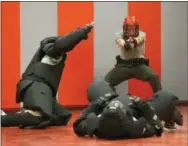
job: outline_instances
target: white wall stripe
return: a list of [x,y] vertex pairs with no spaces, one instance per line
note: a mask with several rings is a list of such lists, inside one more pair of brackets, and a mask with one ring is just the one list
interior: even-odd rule
[[21,55],[20,63],[21,65],[21,73],[23,73],[30,61],[35,52],[39,46],[41,40],[46,37],[49,36],[56,36],[57,34],[57,3],[55,2],[21,2],[20,5],[20,31],[21,43],[20,41],[21,49],[20,51]]
[[[124,18],[127,14],[128,10],[128,3],[126,2],[94,2],[94,19],[95,23],[94,34],[94,76],[100,76],[104,77],[108,71],[113,68],[116,62],[115,57],[115,56],[119,54],[119,51],[115,44],[115,33],[121,30],[122,29],[122,25]],[[125,82],[121,84],[121,85],[117,87],[117,92],[120,93],[124,93],[128,91],[127,86],[127,82]]]
[[[1,33],[0,38],[0,64],[1,64],[0,67],[1,65],[0,70],[0,109],[1,107],[2,93],[1,92],[2,86],[1,88],[2,82],[1,77],[1,73],[2,69],[1,71],[2,67],[2,62],[1,62],[2,60],[1,55],[2,49],[1,38],[2,40],[1,35],[2,35],[1,32],[1,28],[2,30],[1,25],[1,6],[2,6],[0,1],[0,29],[1,27],[0,31],[0,35]],[[0,132],[0,134],[1,134],[1,133]]]
[[188,47],[187,43],[188,37],[188,11],[187,2],[162,2],[161,5],[161,27],[162,41],[161,39],[162,46],[161,55],[162,63],[161,61],[162,73],[162,83],[163,89],[175,94],[176,95],[182,100],[187,100],[188,92],[187,94],[188,88],[188,82],[187,84],[188,76],[188,70],[187,72],[188,62],[187,58],[188,56]]

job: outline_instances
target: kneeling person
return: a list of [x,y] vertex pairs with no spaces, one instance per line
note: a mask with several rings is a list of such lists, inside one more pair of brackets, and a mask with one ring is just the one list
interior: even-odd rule
[[65,62],[67,57],[67,52],[71,51],[78,44],[83,40],[87,39],[89,33],[93,27],[93,23],[85,25],[83,28],[78,28],[67,34],[63,36],[53,37],[48,37],[41,41],[40,47],[36,52],[28,66],[22,76],[21,80],[17,83],[16,102],[19,103],[23,103],[23,108],[19,112],[11,114],[3,115],[1,116],[2,122],[1,120],[2,127],[16,126],[20,126],[22,128],[45,128],[51,125],[66,125],[71,117],[71,113],[61,105],[57,102],[56,97],[63,70],[65,66]]

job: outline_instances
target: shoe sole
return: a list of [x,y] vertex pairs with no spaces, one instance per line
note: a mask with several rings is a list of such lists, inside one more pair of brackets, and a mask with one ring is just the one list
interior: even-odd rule
[[172,129],[166,128],[164,127],[163,129],[168,132],[171,131],[176,131],[178,129],[176,128],[177,129]]

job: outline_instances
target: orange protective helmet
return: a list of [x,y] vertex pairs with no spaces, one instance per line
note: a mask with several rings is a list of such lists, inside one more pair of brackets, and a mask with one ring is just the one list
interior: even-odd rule
[[137,37],[139,34],[139,26],[138,19],[134,16],[129,16],[125,18],[123,25],[123,29],[124,37],[128,38],[131,37]]

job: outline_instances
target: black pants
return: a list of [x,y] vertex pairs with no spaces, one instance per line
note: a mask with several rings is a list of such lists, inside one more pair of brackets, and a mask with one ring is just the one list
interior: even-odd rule
[[23,108],[26,109],[35,111],[39,111],[42,115],[40,117],[36,117],[29,114],[17,113],[6,115],[2,117],[4,123],[1,125],[7,127],[18,126],[23,125],[20,127],[25,128],[45,128],[49,126],[56,126],[67,125],[72,115],[68,110],[61,105],[57,103],[56,99],[52,96],[52,92],[50,87],[44,83],[42,82],[38,82],[34,81],[34,82],[30,84],[27,88],[23,90],[22,96]]
[[52,95],[52,91],[50,87],[47,85],[41,82],[33,82],[26,90],[24,94],[23,101],[24,105],[23,108],[34,110],[40,111],[43,115],[47,117],[51,117],[53,113],[53,104],[55,99],[54,98]]

